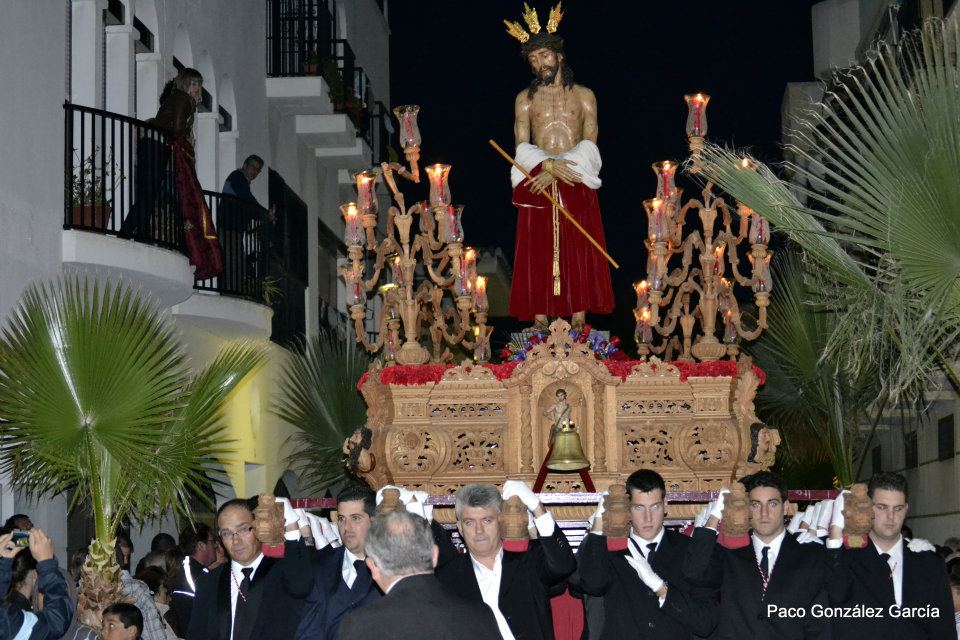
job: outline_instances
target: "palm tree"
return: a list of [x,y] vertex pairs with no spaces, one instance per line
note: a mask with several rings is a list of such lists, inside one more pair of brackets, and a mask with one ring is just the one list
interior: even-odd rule
[[[782,275],[769,308],[768,321],[773,330],[767,333],[749,350],[756,364],[767,373],[767,381],[757,397],[758,411],[765,421],[781,429],[793,459],[816,461],[825,454],[840,485],[846,487],[855,481],[859,473],[856,465],[864,456],[863,443],[859,436],[859,426],[867,416],[866,411],[877,394],[878,381],[875,371],[865,370],[853,378],[837,360],[823,358],[831,332],[834,314],[819,310],[808,303],[813,295],[808,289],[803,266],[795,257],[777,260],[776,271]],[[812,433],[816,436],[816,446],[810,448],[807,436]]]
[[797,179],[792,183],[780,179],[765,165],[756,172],[738,169],[739,154],[711,145],[703,152],[703,175],[767,218],[802,248],[817,298],[835,315],[823,356],[842,363],[849,377],[857,380],[864,371],[876,370],[879,380],[875,413],[897,401],[913,402],[944,373],[957,390],[960,382],[953,365],[960,325],[960,194],[960,75],[958,25],[931,21],[897,46],[886,45],[864,64],[837,75],[833,90],[801,120],[794,134],[799,141],[792,149],[797,159],[786,167]]
[[301,480],[306,491],[318,493],[337,482],[350,479],[343,463],[341,450],[344,440],[365,423],[366,407],[356,387],[357,383],[368,367],[371,358],[353,343],[340,337],[334,332],[324,331],[293,351],[283,372],[280,395],[274,410],[278,417],[299,429],[291,438],[293,452],[287,460],[294,467],[301,469]]
[[81,581],[79,607],[86,621],[99,625],[101,610],[119,598],[119,569],[114,556],[115,534],[124,522],[140,523],[171,510],[190,518],[188,500],[191,493],[209,503],[205,488],[210,486],[209,474],[218,459],[231,453],[220,419],[222,406],[235,386],[264,360],[263,349],[242,344],[227,348],[208,366],[194,376],[170,318],[133,288],[79,275],[65,275],[56,280],[28,287],[0,337],[0,469],[9,474],[18,488],[38,496],[48,496],[74,488],[73,506],[88,499],[94,519],[95,535]]

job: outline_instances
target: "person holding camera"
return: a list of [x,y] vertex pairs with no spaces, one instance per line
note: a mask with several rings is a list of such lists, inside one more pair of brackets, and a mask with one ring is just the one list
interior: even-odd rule
[[54,542],[39,528],[33,526],[28,535],[26,548],[13,541],[17,531],[0,536],[0,591],[7,592],[11,583],[14,560],[19,553],[30,553],[36,561],[37,587],[44,597],[44,607],[37,613],[25,611],[10,603],[4,603],[0,611],[0,638],[29,638],[33,640],[53,640],[62,637],[69,627],[74,611],[74,606],[67,595],[67,586],[54,557]]

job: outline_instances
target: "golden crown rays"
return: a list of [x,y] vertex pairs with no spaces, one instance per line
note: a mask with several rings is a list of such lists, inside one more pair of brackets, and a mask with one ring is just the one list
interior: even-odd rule
[[[531,7],[525,2],[522,17],[527,26],[528,30],[525,30],[518,22],[505,20],[503,21],[507,28],[507,34],[516,39],[522,43],[526,43],[532,34],[534,35],[539,33],[541,28],[537,14],[536,9]],[[551,9],[546,27],[547,33],[555,33],[563,16],[561,6],[562,2],[558,2],[556,6]]]

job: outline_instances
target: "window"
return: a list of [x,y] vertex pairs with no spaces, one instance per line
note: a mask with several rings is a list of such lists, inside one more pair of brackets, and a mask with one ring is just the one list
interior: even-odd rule
[[877,444],[872,448],[871,457],[871,461],[872,473],[875,474],[882,471],[882,445]]
[[119,0],[108,0],[108,6],[104,13],[104,22],[105,26],[118,25],[124,24],[125,10],[123,3]]
[[219,120],[219,132],[231,131],[233,129],[232,118],[232,114],[222,106],[218,106]]
[[955,448],[954,435],[954,416],[951,414],[941,418],[938,422],[938,460],[946,460],[954,457]]
[[918,439],[917,432],[915,431],[905,434],[905,468],[914,468],[918,466]]
[[145,24],[135,17],[133,23],[135,30],[139,33],[139,38],[135,45],[136,53],[146,53],[153,52],[154,48],[154,35]]

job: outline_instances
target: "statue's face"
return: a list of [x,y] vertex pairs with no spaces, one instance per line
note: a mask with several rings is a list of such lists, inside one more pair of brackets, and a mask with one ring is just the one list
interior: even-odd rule
[[558,399],[560,400],[564,400],[566,399],[566,395],[565,391],[561,390],[558,390],[556,394]]
[[545,48],[540,48],[530,53],[527,57],[533,73],[539,80],[545,84],[549,84],[553,82],[559,70],[560,64],[563,58],[563,54],[559,54],[551,49]]
[[782,500],[779,490],[772,487],[755,487],[749,494],[749,502],[751,526],[757,535],[766,538],[772,538],[779,534],[784,527],[784,515],[786,502]]
[[659,533],[663,523],[666,504],[665,497],[658,488],[648,492],[642,492],[635,489],[631,490],[630,503],[630,513],[631,525],[635,533],[645,540],[653,540]]

